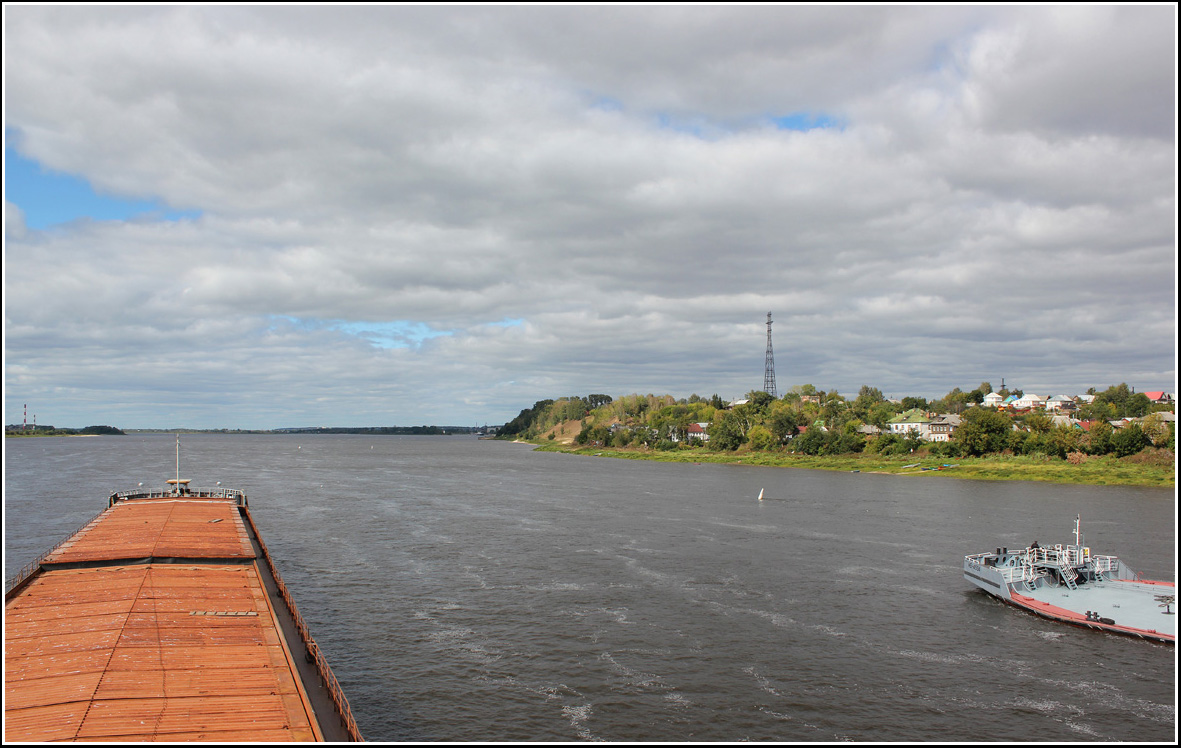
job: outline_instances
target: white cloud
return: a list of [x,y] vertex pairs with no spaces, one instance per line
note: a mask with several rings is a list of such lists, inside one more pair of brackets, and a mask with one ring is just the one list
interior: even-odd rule
[[6,238],[10,236],[14,239],[20,239],[25,236],[26,230],[24,215],[19,207],[6,200],[4,202],[4,229]]
[[[505,420],[537,399],[585,392],[737,395],[761,385],[765,312],[773,310],[780,383],[933,395],[988,379],[1041,376],[1055,392],[1133,380],[1143,388],[1172,388],[1175,332],[1175,12],[1172,8],[958,8],[632,7],[68,8],[21,6],[7,11],[7,122],[21,153],[121,197],[154,198],[201,216],[178,221],[82,222],[42,232],[24,230],[19,204],[6,205],[6,383],[9,403],[42,399],[78,426],[106,407],[122,425],[272,426],[302,423],[461,423]],[[803,112],[830,117],[840,125],[801,132],[773,128],[771,118]],[[445,331],[396,346],[373,331]]]

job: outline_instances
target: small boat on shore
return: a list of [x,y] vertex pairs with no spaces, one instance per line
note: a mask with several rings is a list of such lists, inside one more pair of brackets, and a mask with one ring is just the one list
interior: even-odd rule
[[995,552],[964,556],[963,576],[982,590],[1006,602],[1046,618],[1096,629],[1175,644],[1176,622],[1175,583],[1144,579],[1116,556],[1095,554],[1084,545],[1080,531],[1080,517],[1076,516],[1074,545],[1041,546],[1036,542],[1024,549],[997,548]]

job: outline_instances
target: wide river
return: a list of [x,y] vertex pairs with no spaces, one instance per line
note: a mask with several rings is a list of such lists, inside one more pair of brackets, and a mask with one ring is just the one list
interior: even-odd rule
[[[1176,736],[1176,660],[1174,647],[1054,623],[998,603],[962,579],[962,556],[1003,546],[1072,542],[1076,513],[1091,548],[1119,556],[1147,577],[1175,580],[1175,498],[1173,490],[1048,485],[715,465],[670,464],[532,452],[529,446],[456,437],[200,435],[182,437],[181,478],[245,489],[255,521],[344,689],[364,737],[382,741],[1107,741],[1172,741]],[[5,447],[5,560],[7,577],[100,511],[110,491],[160,486],[175,473],[175,438],[170,435],[7,440]]]

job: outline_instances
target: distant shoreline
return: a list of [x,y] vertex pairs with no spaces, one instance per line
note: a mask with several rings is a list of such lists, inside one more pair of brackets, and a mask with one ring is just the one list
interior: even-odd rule
[[486,432],[466,427],[431,427],[349,427],[302,430],[292,429],[269,430],[231,429],[126,429],[119,433],[102,434],[90,433],[71,433],[65,429],[50,431],[43,430],[23,432],[19,430],[9,430],[5,432],[5,437],[103,436],[143,435],[147,434],[176,435],[206,434],[211,435],[331,435],[348,434],[377,435],[471,436],[485,436]]
[[1079,485],[1115,485],[1175,489],[1176,457],[1166,450],[1153,450],[1146,454],[1122,458],[1110,456],[1092,457],[1078,464],[1037,456],[1018,456],[1000,455],[987,457],[955,458],[906,456],[850,455],[824,457],[748,451],[724,452],[697,450],[659,450],[581,447],[552,443],[528,442],[540,450],[578,455],[700,464],[713,463],[911,476],[938,476],[964,479],[1010,481],[1032,481]]

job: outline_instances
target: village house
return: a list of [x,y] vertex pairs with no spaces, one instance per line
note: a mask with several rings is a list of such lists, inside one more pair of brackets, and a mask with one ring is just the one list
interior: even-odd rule
[[955,430],[963,420],[958,415],[952,414],[937,415],[927,426],[927,440],[934,442],[946,442],[951,441]]
[[998,392],[991,392],[983,396],[983,405],[996,408],[1002,404],[1004,398]]
[[1073,398],[1062,395],[1057,395],[1046,400],[1044,407],[1047,412],[1068,412],[1076,410],[1078,406]]
[[1045,398],[1031,393],[1026,393],[1020,398],[1014,401],[1011,407],[1016,410],[1025,410],[1042,409],[1045,405]]
[[907,411],[889,420],[887,424],[891,433],[906,437],[910,431],[915,431],[921,439],[927,435],[927,426],[930,421],[922,410],[916,408]]

